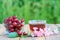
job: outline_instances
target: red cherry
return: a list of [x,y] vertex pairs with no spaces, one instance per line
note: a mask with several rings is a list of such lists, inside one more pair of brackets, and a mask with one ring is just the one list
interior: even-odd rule
[[18,23],[21,24],[21,20],[19,20]]
[[18,29],[16,29],[17,34],[19,32],[21,31]]
[[17,33],[21,31],[17,29],[16,31]]
[[12,24],[12,21],[8,21],[8,24]]
[[14,32],[14,29],[10,29],[10,32]]
[[21,30],[21,27],[18,27],[18,30]]
[[8,21],[12,21],[12,17],[10,17],[9,16]]
[[23,33],[22,32],[18,32],[18,36],[20,36],[20,38]]
[[13,25],[9,25],[9,28],[13,28]]
[[16,27],[15,31],[17,32],[18,29]]
[[20,25],[15,26],[19,29],[23,26]]
[[21,24],[18,24],[17,27],[21,27]]
[[23,32],[23,35],[27,35],[27,33],[25,32]]
[[18,22],[18,19],[13,19],[13,22]]
[[22,35],[22,32],[18,32],[18,35]]
[[15,28],[15,31],[17,32],[21,31],[17,28]]
[[15,22],[13,22],[13,26],[17,26],[17,23]]
[[13,15],[13,19],[16,19],[18,17],[14,16]]
[[24,25],[24,21],[21,25],[23,26]]
[[21,19],[21,22],[24,22],[24,19]]
[[19,27],[23,27],[24,24],[20,24],[21,26]]

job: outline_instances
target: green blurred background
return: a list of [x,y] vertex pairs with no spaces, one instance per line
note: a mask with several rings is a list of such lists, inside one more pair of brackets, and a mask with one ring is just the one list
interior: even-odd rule
[[49,23],[60,23],[60,0],[0,0],[0,23],[3,23],[3,20],[8,17],[11,16],[15,15],[19,18],[18,19],[24,18],[25,19],[25,23],[28,23],[29,20],[34,20],[32,19],[39,20],[46,20],[48,24]]

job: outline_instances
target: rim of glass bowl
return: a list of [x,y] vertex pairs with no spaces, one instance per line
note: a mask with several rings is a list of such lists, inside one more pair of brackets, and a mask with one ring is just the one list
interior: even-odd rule
[[46,20],[29,20],[29,24],[46,24]]

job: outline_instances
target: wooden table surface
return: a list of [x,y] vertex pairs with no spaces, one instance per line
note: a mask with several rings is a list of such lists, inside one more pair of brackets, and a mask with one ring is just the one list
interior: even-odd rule
[[[5,35],[4,34],[6,30],[4,26],[4,24],[0,24],[0,40],[60,40],[60,35],[55,35],[47,37],[33,37],[35,38],[30,37],[22,38],[19,37],[15,38],[9,38]],[[53,24],[47,24],[46,27],[49,27],[53,30],[57,28],[58,28],[58,25],[60,28],[60,24],[55,24],[57,25]],[[22,29],[21,31],[23,31],[30,32],[29,25],[25,25]]]

